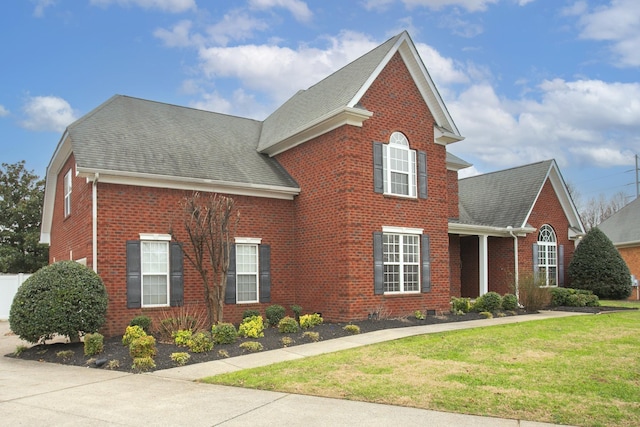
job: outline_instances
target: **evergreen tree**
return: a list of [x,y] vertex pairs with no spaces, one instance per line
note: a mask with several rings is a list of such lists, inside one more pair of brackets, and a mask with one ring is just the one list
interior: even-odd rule
[[25,169],[25,161],[12,164],[1,163],[0,171],[0,273],[32,273],[48,263],[48,247],[39,243],[43,201],[44,197],[44,181],[32,172]]
[[628,297],[632,291],[629,268],[609,238],[598,228],[594,226],[585,236],[577,247],[568,268],[568,274],[571,281],[571,288],[589,290],[602,299],[623,299]]

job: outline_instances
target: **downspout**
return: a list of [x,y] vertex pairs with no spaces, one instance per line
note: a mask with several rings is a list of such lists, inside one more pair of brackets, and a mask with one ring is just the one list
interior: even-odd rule
[[512,226],[508,226],[507,229],[509,233],[514,240],[514,264],[515,286],[515,293],[518,303],[519,301],[519,273],[518,266],[519,262],[518,249],[518,238],[513,232]]
[[93,271],[97,273],[97,185],[99,177],[99,173],[95,172],[92,184],[92,267]]

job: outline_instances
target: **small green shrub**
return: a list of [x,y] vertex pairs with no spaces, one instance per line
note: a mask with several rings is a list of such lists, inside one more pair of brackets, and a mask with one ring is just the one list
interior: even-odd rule
[[217,351],[219,352],[217,353],[219,357],[226,358],[230,357],[230,356],[227,350],[222,349]]
[[104,348],[104,336],[99,333],[91,333],[85,335],[84,340],[84,352],[85,356],[92,356],[98,354],[102,352]]
[[13,353],[14,356],[19,357],[22,353],[28,349],[29,348],[25,345],[18,345]]
[[555,307],[558,306],[572,306],[576,307],[593,306],[600,306],[600,304],[598,296],[593,294],[593,292],[589,290],[576,289],[570,288],[550,288],[551,300],[551,306]]
[[209,334],[202,332],[196,332],[192,337],[187,344],[190,350],[195,353],[200,353],[207,352],[213,349],[214,344]]
[[191,356],[186,352],[175,352],[170,355],[171,360],[177,365],[180,366],[184,366],[189,360]]
[[518,307],[518,303],[516,295],[512,294],[505,294],[502,299],[502,309],[506,311],[513,311],[517,309]]
[[280,333],[294,333],[298,332],[299,328],[297,321],[293,318],[286,316],[279,321],[278,325],[278,329]]
[[212,336],[214,344],[232,344],[237,340],[238,336],[238,332],[233,324],[229,323],[220,323],[212,327]]
[[146,335],[135,339],[130,343],[129,347],[129,351],[130,355],[133,359],[138,358],[147,358],[145,357],[153,358],[157,354],[156,341],[154,337],[149,335]]
[[290,307],[294,314],[296,319],[300,319],[299,318],[301,315],[302,311],[302,307],[299,305],[293,304],[295,305],[291,305]]
[[148,371],[154,369],[156,365],[152,357],[146,356],[148,357],[137,357],[133,358],[132,369],[138,372],[143,372]]
[[508,316],[507,315],[507,314],[503,312],[497,312],[496,315],[496,317],[500,318]]
[[81,335],[96,332],[105,324],[108,299],[106,289],[101,279],[93,270],[73,261],[59,261],[40,269],[30,276],[18,289],[13,299],[9,315],[10,329],[18,336],[27,342],[34,343],[50,339],[55,335],[68,336],[71,342],[78,342]]
[[487,311],[483,311],[479,313],[482,316],[488,319],[494,318],[492,312]]
[[125,346],[129,346],[133,340],[148,335],[144,331],[140,326],[127,326],[124,334],[122,340],[122,344]]
[[450,303],[451,307],[451,311],[455,313],[460,312],[464,313],[468,313],[471,309],[472,306],[469,298],[459,298],[453,297]]
[[74,351],[70,350],[62,350],[64,351],[60,351],[56,352],[56,357],[64,361],[66,361],[70,359],[75,355]]
[[473,306],[473,311],[483,312],[481,311],[495,312],[501,309],[502,305],[502,297],[496,292],[491,291],[477,298]]
[[244,310],[242,317],[243,320],[247,318],[259,316],[261,316],[260,312],[257,310],[254,309]]
[[360,328],[358,325],[348,324],[343,327],[343,329],[351,335],[360,334]]
[[281,338],[280,341],[284,347],[286,347],[294,343],[294,339],[289,336],[285,336]]
[[425,319],[425,315],[424,314],[421,310],[415,310],[414,313],[414,317],[418,320],[423,320]]
[[152,321],[150,317],[145,315],[140,315],[135,317],[131,320],[129,325],[132,326],[139,326],[148,334],[150,334]]
[[108,362],[107,361],[106,368],[112,370],[119,369],[120,365],[120,364],[119,360],[115,359],[113,359]]
[[241,343],[239,347],[244,350],[250,352],[258,352],[263,350],[263,345],[259,342],[251,341],[248,341]]
[[265,315],[268,323],[271,326],[277,326],[281,319],[285,317],[285,308],[280,305],[275,304],[267,307],[265,311]]
[[239,327],[238,334],[243,337],[253,338],[257,338],[264,337],[264,327],[263,318],[260,316],[253,316],[244,319]]
[[191,330],[187,329],[188,330],[179,330],[173,333],[173,339],[176,345],[184,347],[188,346],[193,334]]
[[303,333],[303,339],[307,340],[308,341],[315,342],[319,341],[320,336],[318,332],[307,331]]
[[315,313],[316,314],[310,314],[304,315],[300,317],[300,327],[303,329],[309,329],[323,323],[323,319],[322,318],[319,314]]

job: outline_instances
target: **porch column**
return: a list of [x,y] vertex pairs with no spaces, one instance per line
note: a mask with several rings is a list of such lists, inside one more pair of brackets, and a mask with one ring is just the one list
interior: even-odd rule
[[486,294],[488,291],[488,235],[479,235],[479,289],[479,296]]

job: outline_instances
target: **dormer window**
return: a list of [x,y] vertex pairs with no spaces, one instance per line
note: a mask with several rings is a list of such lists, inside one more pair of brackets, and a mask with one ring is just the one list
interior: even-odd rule
[[427,198],[427,170],[426,153],[410,149],[408,138],[402,132],[392,132],[388,143],[374,142],[374,191],[388,195],[412,198]]

